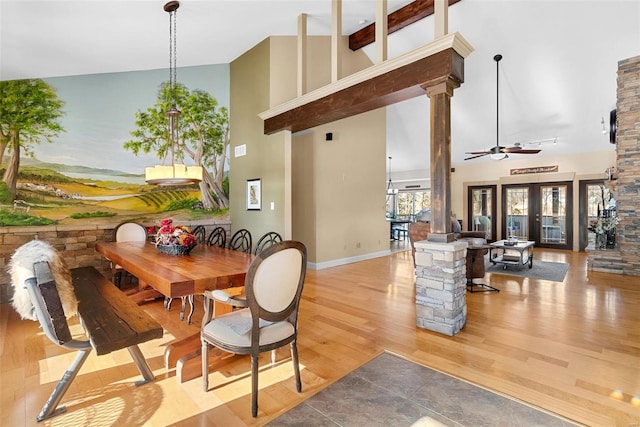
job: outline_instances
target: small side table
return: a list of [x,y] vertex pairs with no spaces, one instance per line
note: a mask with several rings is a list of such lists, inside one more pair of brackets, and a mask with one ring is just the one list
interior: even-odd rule
[[[506,270],[508,265],[512,265],[520,267],[528,265],[528,268],[531,269],[533,265],[534,246],[535,242],[533,241],[519,241],[512,244],[505,240],[500,240],[489,245],[490,249],[490,260],[494,266],[498,263],[502,264],[504,269]],[[505,253],[508,251],[518,252],[518,255],[512,255]],[[494,250],[502,250],[500,254],[491,252]]]
[[[492,246],[487,244],[482,245],[469,245],[467,249],[467,257],[470,262],[470,271],[467,271],[467,291],[471,293],[482,292],[499,292],[499,289],[484,283],[474,283],[472,278],[479,278],[484,277],[485,272],[484,259],[485,251],[492,248]],[[477,262],[478,258],[482,258],[482,262]],[[474,289],[474,287],[482,287],[478,290]]]

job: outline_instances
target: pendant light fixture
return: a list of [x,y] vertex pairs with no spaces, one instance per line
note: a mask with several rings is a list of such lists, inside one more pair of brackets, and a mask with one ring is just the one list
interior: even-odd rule
[[393,187],[393,185],[391,175],[391,162],[392,158],[390,155],[388,158],[388,171],[389,177],[387,189],[387,195],[390,195],[397,194],[398,190]]
[[171,166],[161,165],[145,168],[145,180],[148,184],[159,185],[186,185],[201,182],[203,174],[202,167],[196,166],[192,166],[188,167],[183,164],[175,164],[175,152],[178,141],[179,119],[181,112],[177,106],[176,91],[176,12],[180,5],[179,1],[169,1],[163,7],[164,11],[169,12],[169,58],[170,62],[169,67],[170,76],[169,85],[169,91],[171,104],[171,108],[165,113],[168,120],[168,129],[167,136],[171,151]]
[[388,173],[389,177],[388,182],[386,193],[386,206],[391,209],[386,214],[387,218],[396,218],[396,201],[398,190],[394,188],[392,181],[391,174],[391,162],[392,158],[390,155],[388,158]]

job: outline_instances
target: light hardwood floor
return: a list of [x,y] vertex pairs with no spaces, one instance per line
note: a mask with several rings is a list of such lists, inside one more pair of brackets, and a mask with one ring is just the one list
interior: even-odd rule
[[[415,328],[413,268],[410,252],[399,252],[390,256],[308,273],[300,312],[299,347],[304,393],[296,393],[288,351],[280,351],[276,367],[268,367],[268,354],[261,361],[258,419],[250,418],[250,370],[248,358],[237,356],[215,366],[210,375],[210,390],[204,393],[200,378],[179,385],[173,371],[165,371],[161,355],[168,341],[196,332],[203,312],[199,305],[191,327],[178,320],[178,305],[167,313],[159,300],[143,307],[165,327],[165,337],[141,346],[157,377],[155,382],[136,389],[132,383],[139,376],[126,350],[99,357],[92,354],[63,401],[69,411],[40,425],[151,425],[209,425],[222,426],[263,425],[387,349],[422,364],[564,416],[584,425],[640,427],[640,277],[586,272],[586,254],[536,249],[536,259],[567,263],[571,266],[563,283],[492,274],[484,278],[502,292],[467,294],[468,316],[466,327],[454,338]],[[21,321],[9,305],[0,305],[0,426],[36,425],[35,417],[74,355],[48,342],[34,321]]]

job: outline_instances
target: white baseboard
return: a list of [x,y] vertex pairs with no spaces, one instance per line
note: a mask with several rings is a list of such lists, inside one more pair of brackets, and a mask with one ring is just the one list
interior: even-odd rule
[[308,268],[314,270],[318,270],[352,263],[370,259],[387,256],[391,254],[391,250],[386,250],[367,254],[360,255],[353,257],[339,259],[327,261],[319,263],[314,263],[308,262],[307,265]]

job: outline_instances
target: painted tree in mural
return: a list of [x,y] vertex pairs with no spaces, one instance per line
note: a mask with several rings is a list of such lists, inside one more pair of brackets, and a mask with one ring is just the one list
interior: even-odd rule
[[155,152],[167,165],[171,162],[172,148],[167,136],[167,119],[165,112],[171,108],[173,98],[181,111],[177,145],[174,149],[175,162],[183,161],[186,155],[198,166],[203,166],[203,180],[199,183],[203,206],[208,209],[225,208],[229,205],[228,198],[223,189],[224,167],[227,160],[226,155],[229,144],[229,124],[227,108],[218,107],[217,100],[207,92],[200,90],[191,91],[182,84],[176,84],[173,95],[170,91],[169,83],[165,82],[160,88],[156,104],[145,111],[136,112],[136,130],[129,132],[134,139],[124,143],[124,148],[131,151],[135,154]]
[[4,153],[8,150],[12,155],[7,163],[3,179],[13,199],[16,195],[16,189],[21,155],[32,156],[31,147],[43,140],[50,142],[64,130],[59,120],[64,113],[62,109],[64,102],[57,97],[55,88],[40,79],[0,81],[0,164],[4,159]]

